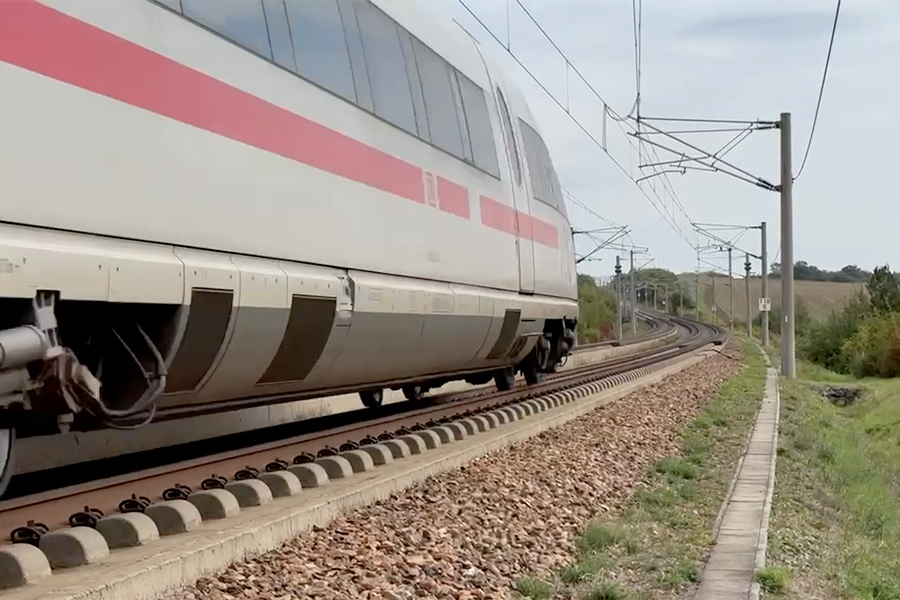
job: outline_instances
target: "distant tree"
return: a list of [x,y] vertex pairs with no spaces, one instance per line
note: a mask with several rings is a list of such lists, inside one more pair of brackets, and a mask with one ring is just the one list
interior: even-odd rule
[[578,274],[577,278],[579,301],[579,317],[578,326],[579,342],[584,343],[590,343],[614,337],[614,322],[616,314],[616,303],[614,294],[608,289],[601,288],[594,277],[584,274]]
[[891,271],[889,265],[880,267],[876,267],[867,284],[867,288],[872,308],[877,311],[886,312],[900,311],[900,285],[897,278]]
[[856,265],[845,265],[839,272],[849,277],[853,280],[859,281],[867,279],[869,274]]
[[679,279],[674,272],[660,268],[647,268],[636,270],[635,274],[636,282],[641,283],[647,282],[650,283],[663,284],[668,283],[671,285],[675,285]]
[[[871,274],[855,265],[847,265],[838,271],[830,271],[819,268],[804,261],[799,261],[794,264],[794,276],[796,280],[817,281],[850,282],[865,282]],[[780,278],[782,266],[778,261],[771,264],[769,278]]]

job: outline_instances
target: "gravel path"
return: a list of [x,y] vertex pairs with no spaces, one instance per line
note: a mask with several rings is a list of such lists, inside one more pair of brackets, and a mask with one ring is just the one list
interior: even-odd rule
[[614,509],[632,494],[646,467],[659,458],[678,452],[677,427],[696,416],[704,400],[739,368],[736,348],[729,346],[731,357],[717,356],[560,427],[492,454],[338,520],[327,527],[310,532],[276,550],[231,567],[215,577],[202,579],[194,586],[169,593],[167,600],[254,598],[280,600],[313,598],[327,600],[434,598],[452,600],[510,598],[512,584],[522,575],[544,573],[568,561],[579,529],[598,512]]

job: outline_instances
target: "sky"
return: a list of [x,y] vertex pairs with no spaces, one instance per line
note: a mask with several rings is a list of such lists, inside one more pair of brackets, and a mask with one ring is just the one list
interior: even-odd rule
[[[652,172],[641,171],[635,143],[609,118],[603,136],[603,105],[529,19],[516,0],[462,0],[506,44],[508,30],[510,50],[569,111],[562,110],[456,0],[427,0],[429,11],[454,18],[505,64],[520,83],[539,124],[564,188],[593,212],[568,202],[573,227],[584,230],[610,226],[602,218],[630,229],[630,242],[650,249],[638,262],[680,271],[697,269],[696,244],[707,242],[692,230],[692,222],[745,226],[767,221],[770,260],[776,257],[780,246],[780,195],[719,173],[691,171],[667,175],[673,194],[664,193],[662,176],[636,185],[632,180]],[[783,111],[792,113],[794,173],[796,177],[809,137],[836,6],[831,0],[681,0],[674,2],[643,2],[641,14],[641,116],[775,121]],[[823,101],[807,165],[794,184],[794,257],[829,270],[853,263],[867,269],[893,261],[900,246],[900,205],[894,179],[893,143],[900,133],[900,2],[889,0],[856,0],[842,5]],[[520,0],[583,77],[617,115],[631,111],[636,91],[632,0]],[[757,131],[726,157],[731,163],[773,184],[779,181],[779,131]],[[580,271],[601,276],[612,275],[617,250],[604,250],[600,261],[580,263]],[[733,133],[681,136],[704,150],[716,151]],[[737,243],[738,248],[758,254],[761,235],[750,229]],[[726,254],[704,256],[704,268],[727,270]],[[670,226],[639,188],[656,201],[687,240]],[[594,244],[584,236],[575,236],[579,252],[588,252]],[[690,129],[695,125],[656,122],[671,129]],[[742,270],[743,255],[734,257],[735,274]],[[659,150],[659,160],[675,158]]]

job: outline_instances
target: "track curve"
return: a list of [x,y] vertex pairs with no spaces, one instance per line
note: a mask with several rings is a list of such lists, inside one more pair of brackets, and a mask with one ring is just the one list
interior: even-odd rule
[[661,322],[660,330],[677,328],[681,333],[676,340],[659,347],[632,355],[575,368],[548,376],[545,382],[530,386],[519,386],[507,392],[479,390],[436,397],[434,404],[361,422],[352,422],[330,429],[207,456],[0,502],[0,531],[11,533],[15,528],[31,527],[32,543],[36,543],[43,531],[64,527],[92,513],[111,514],[124,509],[132,498],[142,498],[154,502],[178,489],[196,490],[211,485],[210,480],[227,481],[270,470],[280,470],[291,464],[300,464],[370,444],[445,424],[505,406],[575,388],[670,360],[712,344],[723,344],[727,337],[726,332],[716,327],[681,318],[646,312],[647,318]]

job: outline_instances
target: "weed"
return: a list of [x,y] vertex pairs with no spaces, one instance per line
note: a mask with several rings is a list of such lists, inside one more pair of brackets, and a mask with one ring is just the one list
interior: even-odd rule
[[676,496],[668,489],[652,489],[650,490],[641,490],[637,495],[638,502],[650,513],[654,514],[658,513],[658,509],[668,508],[674,506],[676,502]]
[[830,443],[825,442],[817,445],[817,458],[823,462],[832,463],[834,462],[836,451],[834,447]]
[[516,591],[524,597],[534,600],[548,600],[553,595],[553,587],[548,583],[540,579],[532,577],[525,577],[517,580],[515,585]]
[[608,524],[592,525],[583,532],[578,541],[579,550],[583,553],[602,551],[619,543],[623,537],[622,531],[618,528]]
[[689,501],[696,499],[699,493],[699,489],[697,485],[692,482],[683,482],[678,488],[678,493],[680,497],[684,500]]
[[670,457],[660,461],[656,466],[656,472],[670,476],[670,482],[676,479],[695,479],[698,475],[698,470],[696,465],[681,457]]
[[618,585],[614,583],[605,582],[593,588],[588,595],[588,600],[625,600],[629,595]]
[[567,584],[572,585],[588,580],[592,576],[607,568],[612,562],[609,557],[602,556],[595,554],[590,554],[585,556],[576,563],[563,568],[559,573],[559,577],[562,582]]
[[690,437],[686,437],[683,447],[683,453],[686,460],[695,465],[699,466],[703,464],[707,458],[710,450],[710,444],[707,440],[695,435],[690,435]]
[[701,572],[700,565],[695,561],[680,562],[673,568],[667,571],[663,574],[662,581],[667,584],[673,587],[677,587],[689,583],[694,583],[699,581]]
[[584,581],[594,573],[581,563],[575,563],[577,564],[567,566],[560,571],[559,577],[562,582],[569,585],[573,585]]
[[782,566],[770,566],[756,571],[756,580],[765,592],[775,594],[780,594],[786,589],[789,578],[788,570]]
[[641,546],[637,540],[628,538],[621,542],[621,546],[628,555],[633,555],[639,552]]
[[705,430],[713,427],[713,420],[710,416],[704,415],[695,420],[691,427],[698,430]]

